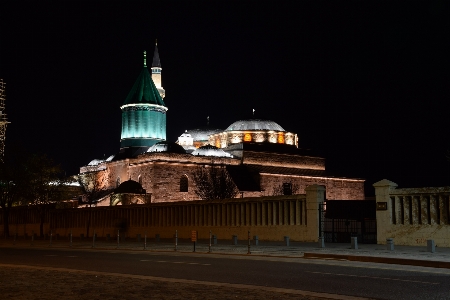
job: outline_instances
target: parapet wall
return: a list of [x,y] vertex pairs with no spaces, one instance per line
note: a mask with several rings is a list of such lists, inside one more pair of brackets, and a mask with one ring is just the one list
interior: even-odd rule
[[450,207],[449,203],[450,187],[436,187],[416,188],[396,189],[397,184],[385,179],[374,184],[376,192],[377,212],[377,244],[384,244],[387,238],[393,238],[395,244],[404,245],[426,245],[426,241],[430,239],[434,240],[437,246],[446,247],[450,247]]

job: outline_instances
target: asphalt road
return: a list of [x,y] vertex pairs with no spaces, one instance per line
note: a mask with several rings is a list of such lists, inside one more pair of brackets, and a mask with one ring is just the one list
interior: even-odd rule
[[404,266],[364,263],[357,262],[312,260],[292,258],[255,257],[208,254],[180,253],[164,253],[136,251],[98,250],[0,248],[0,263],[9,264],[53,267],[82,270],[183,279],[211,282],[231,283],[282,288],[381,299],[450,299],[450,270]]

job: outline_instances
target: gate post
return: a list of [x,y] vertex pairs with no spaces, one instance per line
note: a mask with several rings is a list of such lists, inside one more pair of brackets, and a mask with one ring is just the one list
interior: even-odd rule
[[319,221],[320,221],[319,212],[319,205],[323,204],[325,195],[325,187],[320,185],[312,185],[305,188],[306,193],[306,208],[307,212],[306,219],[307,232],[306,237],[306,241],[318,242],[320,234]]
[[373,184],[375,190],[377,210],[376,213],[377,239],[377,244],[385,244],[386,239],[391,237],[386,235],[389,230],[392,223],[392,207],[391,203],[390,192],[395,189],[398,185],[395,183],[385,179],[380,181]]

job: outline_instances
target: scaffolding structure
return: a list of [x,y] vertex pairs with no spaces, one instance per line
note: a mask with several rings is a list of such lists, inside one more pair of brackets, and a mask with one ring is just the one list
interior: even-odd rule
[[4,155],[5,139],[6,129],[7,125],[9,122],[7,120],[7,116],[4,112],[5,108],[6,92],[6,83],[4,83],[3,79],[0,79],[0,162],[3,162]]

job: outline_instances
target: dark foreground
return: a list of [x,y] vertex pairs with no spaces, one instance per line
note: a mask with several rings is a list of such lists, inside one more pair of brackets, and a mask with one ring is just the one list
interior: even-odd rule
[[82,272],[73,272],[37,269],[6,267],[2,266],[0,270],[0,285],[1,299],[29,300],[34,299],[80,299],[93,300],[126,299],[130,300],[155,299],[325,299],[323,298],[287,293],[257,290],[183,283],[158,281],[154,280],[104,274],[95,275]]
[[140,299],[144,298],[159,299],[346,299],[366,298],[383,299],[450,299],[450,270],[419,267],[415,266],[403,266],[332,260],[306,259],[298,257],[277,257],[250,255],[230,255],[184,252],[175,252],[110,249],[37,248],[29,247],[0,247],[0,299]]

